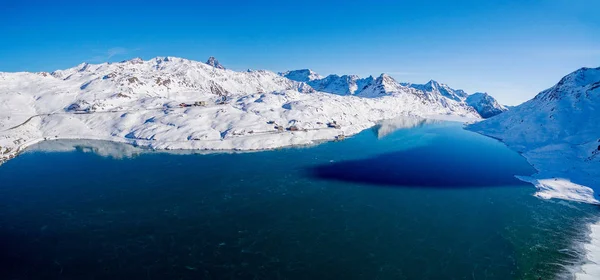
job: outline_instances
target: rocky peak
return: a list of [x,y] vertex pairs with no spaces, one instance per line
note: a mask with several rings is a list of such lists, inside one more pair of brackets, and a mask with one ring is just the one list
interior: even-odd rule
[[221,65],[217,59],[215,57],[211,56],[212,57],[209,57],[206,63],[207,64],[213,67],[220,69],[227,69],[222,65]]
[[430,80],[423,86],[427,89],[432,90],[439,89],[441,86],[442,85],[438,82],[434,80]]

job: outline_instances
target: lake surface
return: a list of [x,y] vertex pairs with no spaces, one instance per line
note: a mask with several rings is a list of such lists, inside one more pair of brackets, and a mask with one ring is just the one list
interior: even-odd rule
[[560,201],[547,201],[533,197],[534,187],[515,179],[513,175],[528,175],[535,172],[526,160],[497,141],[462,129],[462,124],[446,122],[420,122],[415,127],[396,130],[404,125],[385,124],[365,131],[342,142],[329,142],[316,146],[247,153],[211,154],[174,154],[147,152],[124,145],[98,141],[60,141],[43,143],[0,167],[0,279],[550,279],[565,275],[569,267],[579,261],[576,243],[586,238],[586,224],[597,219],[599,209],[589,205]]

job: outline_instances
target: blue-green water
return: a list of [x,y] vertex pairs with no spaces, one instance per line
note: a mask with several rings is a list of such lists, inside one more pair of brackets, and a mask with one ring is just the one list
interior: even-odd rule
[[527,175],[535,172],[524,159],[495,140],[462,130],[460,123],[437,123],[397,131],[378,140],[376,127],[344,141],[325,143],[318,146],[239,154],[176,155],[161,153],[143,153],[134,157],[120,159],[95,155],[81,148],[70,152],[28,152],[0,166],[0,279],[552,279],[578,258],[572,244],[585,236],[585,223],[597,216],[597,209],[588,205],[559,201],[545,201],[533,197],[534,187],[514,179],[513,175]]

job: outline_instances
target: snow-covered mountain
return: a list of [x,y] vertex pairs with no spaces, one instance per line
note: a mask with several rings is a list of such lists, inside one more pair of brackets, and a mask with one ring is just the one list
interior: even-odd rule
[[468,105],[473,107],[483,118],[488,118],[499,114],[508,110],[506,107],[498,103],[495,98],[486,93],[475,93],[469,96],[464,100]]
[[316,90],[342,95],[352,95],[359,94],[364,88],[366,86],[373,82],[373,77],[361,78],[355,75],[345,75],[341,76],[335,75],[330,75],[322,79],[310,81],[309,84]]
[[[425,99],[414,89],[401,85],[385,74],[372,80],[357,94],[340,95],[314,90],[310,83],[322,79],[313,73],[304,73],[308,82],[295,81],[269,71],[234,71],[223,68],[216,59],[210,59],[205,63],[172,57],[158,57],[145,61],[138,58],[116,63],[89,64],[83,63],[75,67],[50,73],[0,73],[0,161],[9,159],[31,144],[48,139],[91,139],[123,142],[156,149],[267,149],[290,145],[309,144],[321,139],[333,139],[340,134],[350,135],[372,126],[381,120],[409,115],[424,116],[459,116],[475,119],[480,117],[470,106],[450,100],[446,104]],[[338,124],[333,127],[327,124],[334,121]],[[356,79],[356,87],[363,85]],[[354,78],[349,78],[348,88]]]
[[458,90],[453,89],[446,85],[433,80],[431,80],[425,84],[405,84],[408,86],[420,90],[424,92],[426,96],[433,98],[436,96],[442,96],[458,102],[464,101],[468,94],[462,90],[458,89]]
[[210,65],[211,66],[216,68],[225,70],[226,68],[222,65],[219,62],[216,58],[211,56],[207,61],[206,64]]
[[367,85],[373,81],[373,77],[364,78],[362,79],[356,75],[347,75],[339,76],[334,74],[324,77],[309,69],[304,69],[300,70],[297,70],[280,73],[281,75],[294,81],[305,82],[318,91],[332,93],[342,95],[353,95],[359,93]]
[[85,63],[70,69],[50,73],[55,77],[81,85],[80,90],[84,92],[118,92],[124,94],[146,94],[155,95],[160,93],[193,91],[221,95],[234,95],[283,90],[296,90],[302,92],[312,92],[312,89],[304,84],[286,79],[268,71],[262,71],[238,72],[226,69],[215,59],[211,57],[206,64],[181,58],[167,57],[159,57],[146,61],[135,59],[118,63],[106,63],[94,65]]
[[295,81],[308,83],[314,90],[341,95],[352,95],[372,98],[390,95],[413,95],[430,104],[435,104],[449,108],[464,108],[477,111],[484,118],[490,117],[506,111],[506,108],[501,105],[491,96],[487,94],[476,93],[469,100],[469,96],[465,91],[458,89],[454,89],[445,84],[432,80],[425,84],[400,83],[387,74],[383,74],[376,78],[371,77],[361,78],[356,75],[330,75],[324,78],[312,70],[306,69],[279,73],[283,76]]
[[313,71],[309,69],[302,69],[298,70],[288,71],[279,74],[291,80],[302,82],[310,82],[310,81],[322,79],[323,77]]
[[600,68],[582,68],[562,78],[555,86],[540,93],[534,98],[504,113],[484,121],[470,125],[469,129],[500,139],[511,147],[522,153],[540,172],[531,178],[526,178],[540,189],[538,195],[542,197],[556,197],[587,202],[598,203],[597,194],[600,188],[600,118]]
[[442,97],[462,103],[464,103],[468,106],[472,107],[484,118],[488,118],[501,113],[507,110],[504,106],[500,105],[494,97],[486,93],[475,93],[470,95],[464,91],[459,89],[454,89],[445,84],[432,80],[425,84],[405,84],[413,88],[421,90],[428,99],[434,100],[438,100]]

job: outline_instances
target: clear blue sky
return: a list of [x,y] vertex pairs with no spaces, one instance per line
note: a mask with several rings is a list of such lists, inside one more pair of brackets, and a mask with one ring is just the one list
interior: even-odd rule
[[94,63],[140,57],[147,59],[157,56],[175,56],[204,61],[209,56],[215,56],[227,67],[240,70],[248,68],[281,71],[291,69],[310,68],[322,74],[357,74],[363,76],[388,73],[400,81],[420,83],[433,79],[470,92],[487,91],[506,104],[517,104],[530,98],[540,91],[553,85],[564,75],[583,66],[600,67],[600,0],[430,1],[289,1],[175,1],[60,1],[0,0],[0,71],[50,71],[74,66],[84,61]]

